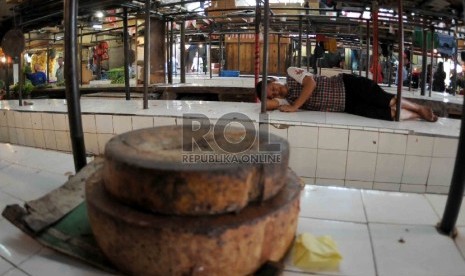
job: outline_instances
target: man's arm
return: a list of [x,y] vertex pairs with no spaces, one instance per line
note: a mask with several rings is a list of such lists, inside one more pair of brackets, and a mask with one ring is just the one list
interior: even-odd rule
[[266,109],[269,111],[278,109],[280,105],[279,101],[278,101],[275,99],[267,99],[266,104]]
[[279,106],[280,111],[287,112],[294,112],[298,110],[311,96],[316,86],[316,83],[312,76],[306,76],[303,81],[303,87],[301,93],[297,99],[296,99],[292,105],[284,105],[280,107]]

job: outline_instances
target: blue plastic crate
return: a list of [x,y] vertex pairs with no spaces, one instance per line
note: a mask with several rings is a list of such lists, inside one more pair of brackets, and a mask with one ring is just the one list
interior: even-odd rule
[[230,70],[221,70],[219,76],[222,77],[239,77],[240,73],[240,71]]

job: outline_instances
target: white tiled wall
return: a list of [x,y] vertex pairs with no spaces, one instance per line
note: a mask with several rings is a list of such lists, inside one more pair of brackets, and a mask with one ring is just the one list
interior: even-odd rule
[[[447,193],[451,182],[457,149],[458,139],[410,134],[406,131],[391,131],[373,128],[347,127],[333,127],[329,125],[294,125],[281,123],[280,125],[272,124],[268,126],[270,132],[287,139],[290,144],[290,167],[308,183],[319,185],[330,185],[382,190],[426,193]],[[64,151],[71,151],[70,135],[67,115],[62,113],[34,112],[7,110],[0,110],[0,142],[7,142],[29,146]],[[87,153],[94,154],[103,154],[106,142],[116,135],[135,129],[157,126],[178,124],[175,117],[164,117],[99,114],[83,114],[82,118],[85,144]]]
[[113,130],[113,120],[112,115],[101,115],[97,114],[96,117],[96,132],[99,133],[111,134],[114,133]]
[[318,148],[323,149],[346,150],[348,149],[348,135],[349,131],[348,129],[326,128],[320,128],[318,134]]
[[399,134],[384,133],[380,133],[379,136],[379,143],[378,152],[381,153],[401,154],[405,154],[406,150],[407,142],[407,135]]
[[317,163],[316,178],[338,179],[345,180],[346,167],[347,151],[338,150],[334,150],[318,149]]

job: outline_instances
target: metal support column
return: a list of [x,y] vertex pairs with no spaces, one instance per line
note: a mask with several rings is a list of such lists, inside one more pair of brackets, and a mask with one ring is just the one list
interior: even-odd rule
[[168,63],[167,61],[168,67],[168,83],[171,84],[173,83],[173,64],[175,67],[175,63],[173,61],[173,46],[174,42],[173,39],[174,35],[173,30],[174,24],[172,19],[167,26],[168,27],[169,26],[167,33],[168,35],[167,39],[168,41]]
[[224,63],[224,49],[223,44],[224,34],[220,34],[219,42],[220,44],[220,62],[219,75],[220,75],[224,68],[223,69]]
[[369,20],[367,20],[366,25],[366,49],[367,53],[366,60],[366,76],[368,79],[369,75],[370,59],[370,24]]
[[123,38],[124,46],[123,44],[124,50],[124,68],[125,86],[125,90],[126,100],[130,100],[130,84],[129,67],[131,66],[129,58],[130,52],[129,54],[130,47],[129,43],[128,24],[128,14],[127,7],[123,7]]
[[278,53],[277,68],[277,72],[279,76],[281,72],[281,34],[278,34],[278,42],[277,49]]
[[362,56],[363,42],[361,34],[360,37],[360,47],[358,55],[358,62],[359,72],[359,76],[362,76],[362,66],[361,62],[362,60]]
[[[446,235],[453,236],[456,234],[455,227],[456,222],[459,215],[460,209],[462,203],[465,187],[465,170],[463,169],[465,165],[465,112],[462,112],[462,117],[458,148],[457,151],[455,164],[449,192],[444,212],[443,217],[441,221],[438,226],[438,231]],[[465,7],[465,0],[462,2]]]
[[431,59],[431,65],[430,80],[429,93],[429,97],[433,96],[432,95],[433,72],[434,56],[434,26],[431,26],[431,53],[430,51]]
[[413,47],[411,47],[409,53],[409,59],[410,63],[409,64],[409,68],[407,78],[409,82],[409,87],[408,91],[411,91],[412,85],[412,70],[413,50],[414,50]]
[[46,84],[48,84],[50,79],[50,51],[49,44],[47,44],[46,53],[46,63],[47,61],[46,68],[47,73],[46,76]]
[[456,95],[457,86],[458,76],[457,78],[457,73],[458,49],[457,29],[457,27],[456,25],[456,30],[454,33],[454,40],[456,44],[454,54],[454,67],[453,71],[454,75],[454,79],[455,79],[452,86],[452,94],[455,95]]
[[186,83],[186,60],[185,37],[185,21],[183,21],[181,22],[180,31],[180,82],[182,83]]
[[269,0],[264,0],[264,19],[263,26],[264,24],[263,46],[263,72],[262,77],[263,83],[262,81],[261,106],[261,113],[266,113],[266,105],[267,101],[266,94],[267,86],[268,64],[268,45],[269,23],[269,15],[270,11],[269,4]]
[[422,39],[423,37],[422,44],[422,58],[421,85],[421,95],[424,96],[425,94],[427,77],[428,79],[427,70],[427,37],[426,20],[424,19],[423,31],[422,34],[423,34]]
[[[378,64],[379,64],[378,47],[378,5],[377,1],[373,1],[372,7],[373,21],[373,50],[373,79],[377,84],[378,82],[378,69],[379,71]],[[401,31],[401,29],[398,30]]]
[[306,40],[306,58],[307,72],[310,72],[310,62],[311,44],[310,35],[309,24],[307,25]]
[[298,43],[298,48],[297,55],[298,53],[297,67],[300,68],[301,68],[302,52],[302,18],[300,15],[299,20],[299,26]]
[[212,70],[213,72],[212,67],[211,56],[212,50],[211,52],[212,46],[212,40],[211,36],[212,38],[211,32],[208,37],[208,44],[209,50],[208,48],[209,56],[208,61],[209,67],[209,71],[210,79],[212,79]]
[[82,125],[79,90],[78,77],[79,75],[77,45],[77,26],[78,0],[64,0],[64,23],[65,29],[64,48],[66,53],[64,57],[66,66],[64,71],[65,75],[66,83],[65,82],[69,125],[71,142],[76,173],[82,169],[86,164],[85,147],[83,130]]
[[[254,84],[256,85],[259,81],[259,77],[260,69],[259,70],[260,62],[260,34],[261,16],[260,1],[256,1],[255,20],[255,53],[254,74],[255,80]],[[280,61],[278,58],[278,69],[279,67]]]
[[9,58],[10,57],[6,56],[6,64],[5,62],[6,68],[6,78],[5,82],[6,88],[5,86],[6,92],[6,99],[9,100],[10,98],[10,90],[9,71]]
[[144,26],[145,24],[144,35],[144,84],[143,103],[143,107],[144,109],[148,109],[148,88],[150,80],[150,5],[151,1],[150,0],[146,0],[145,3],[145,19]]
[[24,52],[22,52],[19,57],[19,61],[18,70],[19,75],[18,79],[19,83],[19,93],[18,98],[19,102],[19,106],[23,106],[23,96],[24,80],[23,67]]
[[400,121],[401,104],[402,98],[403,72],[402,67],[403,69],[403,63],[404,41],[403,18],[403,0],[398,0],[398,21],[399,19],[398,28],[398,62],[397,75],[398,77],[397,90],[396,109],[395,120]]
[[388,48],[388,71],[389,69],[388,74],[388,87],[391,87],[392,75],[392,50]]
[[240,58],[241,60],[240,53],[241,39],[241,35],[239,32],[238,37],[238,47],[237,51],[238,55],[237,60],[237,70],[240,71]]

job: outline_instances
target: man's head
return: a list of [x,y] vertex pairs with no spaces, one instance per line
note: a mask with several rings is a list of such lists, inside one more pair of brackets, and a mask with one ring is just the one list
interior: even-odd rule
[[[285,96],[285,86],[282,84],[273,79],[269,80],[267,80],[267,98],[270,99],[282,96]],[[262,81],[261,81],[257,83],[256,88],[256,94],[259,99],[261,99],[262,83]]]
[[57,61],[57,62],[60,67],[62,66],[64,62],[63,57],[59,57]]

